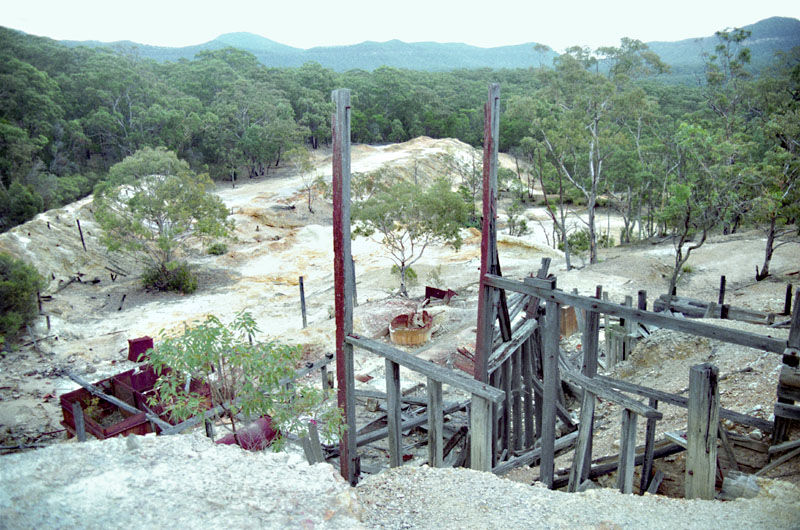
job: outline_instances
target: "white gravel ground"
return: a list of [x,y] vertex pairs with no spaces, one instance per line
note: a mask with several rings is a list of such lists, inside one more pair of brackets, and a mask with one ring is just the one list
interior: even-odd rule
[[358,488],[358,497],[364,511],[364,524],[372,528],[499,529],[523,528],[530,529],[643,529],[654,530],[746,528],[750,530],[800,528],[800,489],[786,482],[760,481],[762,493],[759,497],[728,502],[674,499],[661,496],[624,495],[615,490],[599,489],[570,494],[501,479],[491,474],[462,469],[441,469],[402,467],[368,478]]

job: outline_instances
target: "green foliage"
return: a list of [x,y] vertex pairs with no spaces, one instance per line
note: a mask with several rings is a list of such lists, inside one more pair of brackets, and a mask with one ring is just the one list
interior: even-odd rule
[[197,279],[187,264],[176,262],[168,262],[165,264],[146,268],[142,274],[142,283],[145,288],[149,288],[161,291],[168,291],[181,292],[185,294],[190,294],[197,290]]
[[42,197],[35,192],[31,187],[22,185],[19,181],[14,181],[7,192],[0,188],[0,228],[5,230],[24,223],[28,221],[43,210],[44,203]]
[[0,253],[0,338],[7,337],[14,337],[19,330],[27,324],[32,322],[38,314],[37,292],[45,286],[44,281],[35,268],[5,253]]
[[447,181],[440,179],[426,189],[405,182],[389,187],[381,187],[370,197],[353,205],[352,218],[357,225],[352,234],[369,237],[377,233],[390,258],[400,270],[400,293],[406,294],[406,275],[408,267],[420,259],[428,245],[434,242],[443,242],[458,250],[462,242],[460,230],[466,221],[469,209],[459,194],[452,191]]
[[521,236],[528,232],[527,220],[524,216],[524,208],[519,198],[515,197],[511,206],[507,209],[508,221],[508,229],[511,236]]
[[[235,433],[238,425],[234,417],[239,412],[252,419],[265,415],[271,416],[274,428],[285,434],[289,432],[303,436],[309,420],[319,422],[327,438],[341,436],[343,428],[340,410],[334,405],[325,404],[325,393],[310,386],[284,384],[294,377],[295,366],[300,362],[301,348],[272,341],[263,342],[256,339],[259,330],[251,314],[241,311],[227,326],[214,316],[209,316],[204,322],[195,322],[179,336],[167,338],[163,331],[157,347],[149,352],[151,362],[159,376],[156,386],[158,397],[151,398],[153,406],[159,400],[168,404],[167,408],[174,418],[181,420],[194,415],[204,414],[204,396],[194,391],[184,392],[188,375],[197,382],[207,382],[210,386],[212,406],[224,405]],[[279,448],[279,443],[272,447]]]
[[[586,252],[589,248],[589,235],[587,229],[580,229],[570,233],[567,238],[567,242],[571,251],[576,252]],[[563,242],[559,242],[558,246],[559,250],[564,250],[564,246]]]
[[134,254],[152,269],[164,271],[180,249],[193,238],[218,238],[228,235],[232,227],[227,208],[218,197],[206,191],[212,184],[206,175],[196,175],[173,153],[162,148],[154,149],[145,148],[112,167],[107,179],[96,187],[94,196],[95,216],[103,230],[103,241],[110,251],[126,251]]
[[[410,266],[405,269],[405,282],[407,287],[413,287],[419,284],[417,272]],[[399,277],[401,273],[400,266],[393,264],[390,271],[392,275]]]
[[207,250],[208,254],[217,256],[227,254],[228,248],[226,244],[222,242],[215,242],[208,246]]

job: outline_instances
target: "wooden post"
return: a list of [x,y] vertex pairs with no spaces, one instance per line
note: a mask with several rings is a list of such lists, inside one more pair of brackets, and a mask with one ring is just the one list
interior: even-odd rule
[[503,411],[501,419],[502,425],[502,434],[500,452],[510,451],[511,445],[510,438],[511,424],[512,395],[511,376],[511,364],[513,356],[508,358],[502,365],[501,369],[502,385],[502,389],[505,393],[505,399],[503,405]]
[[523,439],[522,410],[522,382],[521,378],[522,358],[522,348],[520,345],[510,359],[512,363],[511,385],[513,394],[512,405],[513,444],[514,454],[516,455],[522,448]]
[[786,285],[785,300],[783,314],[787,316],[790,315],[792,303],[792,283]]
[[523,399],[524,407],[524,424],[525,428],[524,435],[524,449],[528,449],[533,448],[535,436],[534,409],[533,396],[534,398],[533,381],[531,341],[530,338],[522,344],[522,373],[524,393]]
[[726,292],[726,276],[722,275],[720,278],[720,283],[718,301],[718,305],[722,306],[724,303],[725,296]]
[[639,290],[638,293],[637,307],[639,310],[646,311],[647,309],[647,294],[646,290]]
[[492,458],[491,449],[492,445],[491,410],[491,401],[473,394],[471,399],[470,416],[470,467],[476,470],[488,472],[492,470]]
[[208,419],[205,419],[204,422],[205,432],[207,437],[211,439],[213,442],[215,434],[214,429],[214,422]]
[[728,319],[730,308],[729,304],[724,304],[720,306],[720,318],[723,319]]
[[[627,360],[634,343],[632,336],[634,330],[634,326],[639,326],[631,318],[625,319],[624,328],[623,347],[621,361]],[[630,295],[626,295],[623,306],[628,307],[632,307],[632,298]]]
[[560,381],[558,377],[557,366],[559,351],[560,327],[560,303],[547,300],[546,305],[543,360],[544,367],[543,372],[543,390],[542,433],[541,442],[542,452],[540,468],[540,479],[547,487],[552,489],[554,481],[554,451],[556,418],[555,411]]
[[[597,375],[599,348],[599,324],[600,314],[593,311],[587,311],[586,326],[582,337],[583,353],[582,374],[592,379]],[[587,411],[586,427],[588,431],[588,441],[584,449],[585,454],[583,456],[584,462],[580,476],[576,478],[578,486],[588,478],[591,467],[591,459],[593,444],[594,399],[591,395],[591,410]],[[599,300],[604,293],[601,285],[596,286],[595,298]],[[584,419],[581,419],[581,428],[584,428]],[[582,407],[587,401],[584,396]]]
[[687,439],[687,455],[686,464],[685,495],[686,499],[699,499],[714,500],[715,490],[717,451],[717,435],[719,416],[718,367],[707,363],[690,367],[690,388]]
[[427,380],[428,402],[428,462],[430,467],[442,467],[443,463],[443,414],[442,383],[429,377]]
[[402,463],[401,438],[402,438],[401,421],[400,366],[396,363],[388,359],[385,360],[386,374],[387,400],[387,415],[388,441],[390,456],[390,467],[399,467]]
[[488,360],[491,354],[495,312],[495,303],[499,294],[493,287],[484,284],[484,275],[493,272],[491,267],[497,254],[496,245],[496,228],[495,219],[497,212],[497,168],[499,137],[499,110],[500,88],[499,84],[494,83],[489,86],[487,103],[484,108],[484,144],[483,167],[483,218],[481,248],[480,288],[479,293],[476,344],[474,364],[474,378],[482,382],[488,382]]
[[85,252],[87,251],[87,249],[85,243],[84,237],[79,219],[76,219],[77,225],[79,232],[82,245]]
[[[603,314],[604,330],[605,351],[606,361],[606,369],[610,369],[613,365],[610,361],[611,357],[611,338],[609,333],[610,325],[610,317],[607,312]],[[608,292],[602,292],[602,300],[607,303],[609,300]]]
[[339,89],[332,92],[332,100],[335,105],[335,112],[332,118],[332,135],[333,147],[332,166],[334,254],[336,339],[337,394],[338,406],[342,409],[347,428],[340,442],[340,473],[352,485],[356,485],[358,461],[356,443],[356,422],[355,413],[353,348],[344,338],[353,331],[352,273],[350,224],[350,93],[349,89]]
[[323,392],[327,395],[327,390],[331,388],[328,379],[328,371],[326,365],[320,368],[321,385]]
[[578,439],[570,472],[568,487],[568,492],[575,492],[583,481],[584,470],[591,465],[591,444],[593,431],[592,427],[595,407],[595,395],[590,391],[585,388],[581,408],[580,422]]
[[632,493],[633,483],[633,477],[635,465],[636,432],[637,414],[627,408],[622,410],[621,433],[620,440],[621,442],[617,480],[617,486],[621,493],[628,494]]
[[[789,337],[787,343],[788,347],[782,357],[783,364],[791,368],[797,368],[800,363],[800,358],[797,356],[800,351],[800,288],[795,292],[795,299],[793,308],[791,312],[791,319]],[[795,400],[779,396],[775,408],[775,419],[772,440],[773,445],[783,442],[787,432],[790,420],[778,414],[779,409],[778,404],[793,404]]]
[[[646,427],[644,456],[642,465],[640,485],[640,494],[644,494],[649,488],[653,466],[653,455],[655,442],[656,426],[656,418],[648,418]],[[649,407],[657,409],[658,405],[658,401],[653,398],[649,398]]]
[[86,435],[84,417],[83,410],[79,402],[73,402],[72,409],[76,434],[79,442],[86,442]]
[[303,329],[307,328],[307,318],[305,298],[304,289],[304,280],[303,276],[299,276],[299,281],[300,299]]
[[356,282],[355,268],[354,264],[354,260],[351,256],[351,271],[352,275],[353,295],[353,306],[358,308],[358,302]]

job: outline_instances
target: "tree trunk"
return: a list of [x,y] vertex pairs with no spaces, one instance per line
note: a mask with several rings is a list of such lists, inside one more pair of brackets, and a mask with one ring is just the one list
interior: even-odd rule
[[760,271],[756,268],[756,281],[761,281],[765,279],[769,276],[769,266],[774,250],[774,246],[776,222],[775,215],[770,220],[770,226],[767,235],[767,241],[765,251],[764,263]]

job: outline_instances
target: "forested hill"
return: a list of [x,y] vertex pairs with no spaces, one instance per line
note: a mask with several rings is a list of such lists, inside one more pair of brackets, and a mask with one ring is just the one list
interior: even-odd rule
[[[62,41],[64,45],[97,47],[106,46],[124,51],[135,48],[139,56],[162,61],[175,61],[182,58],[191,59],[200,51],[221,49],[230,46],[244,50],[256,56],[261,63],[269,67],[297,67],[309,61],[340,72],[355,69],[371,71],[382,66],[431,71],[484,68],[525,68],[551,64],[556,53],[549,49],[537,48],[535,43],[489,48],[481,48],[459,43],[439,43],[431,42],[407,43],[396,40],[379,43],[370,41],[348,46],[318,47],[305,50],[284,45],[263,37],[248,33],[232,33],[223,35],[207,43],[179,48],[156,47],[128,42],[102,43],[95,41]],[[753,33],[748,44],[752,54],[751,67],[757,71],[772,60],[776,51],[787,50],[800,45],[800,21],[792,18],[773,17],[742,28]],[[703,70],[703,53],[713,53],[716,39],[713,35],[674,42],[651,42],[647,45],[661,57],[664,62],[671,66],[671,73],[661,79],[670,82],[692,82]]]

